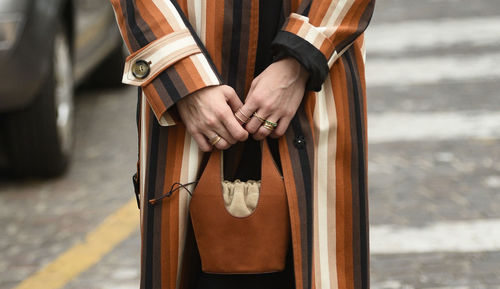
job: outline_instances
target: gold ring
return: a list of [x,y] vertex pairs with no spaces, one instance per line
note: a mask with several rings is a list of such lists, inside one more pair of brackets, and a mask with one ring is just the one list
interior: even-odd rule
[[265,120],[265,123],[272,126],[274,128],[275,128],[279,125],[277,123],[267,120]]
[[254,116],[262,123],[264,123],[266,120],[258,115],[256,114],[258,113],[254,112],[253,115]]
[[218,135],[215,136],[209,140],[210,144],[213,146],[219,142],[222,138]]
[[234,116],[241,122],[243,123],[241,124],[245,124],[246,122],[247,121],[243,121],[235,112]]
[[266,122],[263,126],[265,128],[271,131],[272,131],[276,128],[274,127],[270,124]]
[[251,118],[249,117],[245,114],[242,112],[241,107],[238,111],[239,113],[247,119],[247,121]]

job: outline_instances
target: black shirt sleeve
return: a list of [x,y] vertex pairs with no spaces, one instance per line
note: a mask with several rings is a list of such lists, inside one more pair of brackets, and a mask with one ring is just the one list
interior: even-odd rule
[[274,61],[277,61],[286,57],[293,57],[309,71],[309,78],[306,85],[306,90],[319,91],[329,71],[328,62],[323,53],[307,41],[300,37],[292,33],[282,30],[278,32],[271,45]]

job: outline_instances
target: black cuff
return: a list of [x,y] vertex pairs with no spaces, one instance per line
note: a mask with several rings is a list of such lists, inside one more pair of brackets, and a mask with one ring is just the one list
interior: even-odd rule
[[306,40],[290,32],[282,30],[278,32],[271,45],[274,61],[282,59],[289,56],[293,57],[305,67],[309,72],[309,78],[306,85],[306,90],[319,91],[329,71],[328,63],[323,53]]

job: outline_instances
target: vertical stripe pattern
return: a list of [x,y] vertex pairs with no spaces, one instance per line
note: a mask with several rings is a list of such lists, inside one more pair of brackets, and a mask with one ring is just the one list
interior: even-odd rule
[[[255,75],[272,60],[263,60],[266,53],[262,47],[271,47],[261,32],[272,19],[260,18],[268,2],[256,0],[111,0],[122,36],[130,52],[138,56],[151,55],[161,60],[166,55],[179,55],[175,49],[166,49],[176,33],[182,33],[199,49],[195,53],[164,63],[147,82],[138,81],[137,85],[142,88],[138,103],[139,158],[138,162],[141,218],[141,289],[191,289],[201,268],[189,216],[189,195],[185,189],[180,189],[172,195],[153,205],[147,202],[168,192],[176,181],[183,184],[195,181],[200,174],[206,156],[201,153],[196,143],[179,120],[173,107],[178,100],[203,87],[224,83],[232,86],[243,101]],[[367,175],[366,102],[364,66],[365,45],[363,35],[373,11],[374,0],[279,0],[282,9],[273,21],[278,21],[282,30],[300,37],[323,55],[329,71],[319,92],[306,92],[303,101],[284,136],[279,141],[279,151],[290,212],[295,283],[297,289],[354,289],[369,288],[368,209]],[[279,28],[272,33],[281,33]],[[260,68],[256,73],[256,62]]]

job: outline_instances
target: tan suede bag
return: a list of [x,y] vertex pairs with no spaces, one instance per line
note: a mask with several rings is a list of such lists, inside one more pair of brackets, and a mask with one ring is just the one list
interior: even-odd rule
[[222,159],[222,153],[219,149],[212,152],[206,167],[194,191],[190,204],[190,213],[196,240],[200,254],[202,266],[202,271],[209,273],[231,274],[276,272],[284,270],[286,256],[290,240],[290,227],[288,206],[283,179],[272,157],[266,140],[261,145],[262,157],[261,168],[261,180],[251,180],[244,182],[238,180],[231,182],[223,180]]

